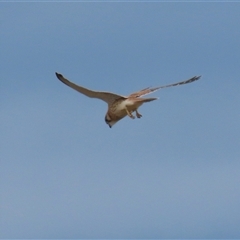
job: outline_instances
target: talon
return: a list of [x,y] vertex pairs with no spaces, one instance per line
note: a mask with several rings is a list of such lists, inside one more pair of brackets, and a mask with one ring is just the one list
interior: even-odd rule
[[136,118],[132,115],[132,112],[128,112],[130,111],[126,108],[127,115],[131,118],[134,119]]
[[142,116],[137,110],[136,113],[137,118],[141,118]]

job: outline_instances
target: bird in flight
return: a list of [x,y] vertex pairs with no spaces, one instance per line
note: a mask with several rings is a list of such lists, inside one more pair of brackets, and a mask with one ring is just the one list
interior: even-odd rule
[[142,96],[152,93],[160,89],[175,86],[181,85],[193,82],[200,79],[201,76],[195,76],[187,80],[167,85],[153,88],[149,87],[133,93],[128,96],[124,96],[109,92],[95,91],[88,89],[71,82],[60,74],[56,72],[56,75],[59,80],[68,86],[85,95],[91,98],[96,98],[100,99],[104,101],[108,104],[108,108],[107,112],[105,116],[105,121],[111,129],[113,125],[126,116],[128,116],[133,119],[136,117],[132,114],[135,112],[137,118],[141,118],[143,116],[138,112],[138,108],[144,103],[153,101],[159,98],[142,98]]

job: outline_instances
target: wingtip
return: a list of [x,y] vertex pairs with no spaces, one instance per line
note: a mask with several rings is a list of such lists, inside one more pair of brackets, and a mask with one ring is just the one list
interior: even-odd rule
[[56,72],[55,73],[58,79],[59,79],[64,76],[62,76],[62,75]]

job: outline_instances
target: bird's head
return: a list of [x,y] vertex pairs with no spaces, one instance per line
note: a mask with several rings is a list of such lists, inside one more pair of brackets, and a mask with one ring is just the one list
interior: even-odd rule
[[110,128],[118,121],[116,121],[111,119],[111,117],[107,114],[105,115],[105,119],[106,125],[107,123]]

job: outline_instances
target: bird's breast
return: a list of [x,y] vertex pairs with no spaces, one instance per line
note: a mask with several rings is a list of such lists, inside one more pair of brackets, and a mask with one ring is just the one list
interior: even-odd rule
[[134,111],[142,104],[137,103],[130,99],[122,99],[124,100],[116,101],[112,106],[112,110],[116,115],[120,116],[124,116],[128,113],[126,113],[126,108],[130,111]]

